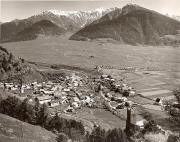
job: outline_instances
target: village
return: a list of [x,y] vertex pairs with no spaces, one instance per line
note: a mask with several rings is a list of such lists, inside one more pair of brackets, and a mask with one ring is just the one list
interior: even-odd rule
[[[0,83],[0,87],[5,90],[6,90],[18,95],[16,96],[22,100],[26,98],[28,98],[30,102],[31,101],[35,101],[33,100],[38,99],[39,103],[42,104],[46,103],[49,107],[55,107],[61,104],[69,104],[67,111],[68,112],[73,111],[78,108],[83,107],[81,106],[93,107],[94,100],[95,94],[93,94],[93,90],[87,89],[82,90],[83,88],[87,88],[86,83],[85,85],[81,77],[77,76],[74,73],[70,76],[66,76],[65,81],[62,83],[53,83],[52,81],[44,82],[35,82],[27,84],[24,84],[20,87],[19,85],[12,83]],[[114,79],[107,75],[102,75],[99,79],[95,79],[93,83],[99,87],[99,89],[103,89],[106,97],[116,101],[118,102],[122,100],[126,101],[127,96],[135,95],[135,92],[132,87],[128,87],[125,83],[121,85],[115,84],[115,79]],[[104,89],[108,87],[106,87],[102,85],[104,82],[104,85],[109,83],[109,82],[113,84],[116,90],[118,89],[123,93],[128,95],[125,97],[119,96],[114,96],[111,94],[113,91],[109,93]]]
[[[102,106],[111,112],[115,115],[122,119],[126,119],[126,108],[134,108],[139,105],[142,105],[134,102],[132,98],[137,95],[135,89],[131,87],[124,83],[117,83],[117,81],[109,75],[102,74],[99,78],[95,78],[89,79],[86,77],[79,76],[75,73],[71,73],[70,75],[67,75],[62,79],[63,81],[57,83],[52,81],[42,82],[34,82],[20,86],[18,84],[10,83],[0,83],[0,88],[9,92],[13,94],[21,100],[28,99],[28,103],[35,103],[37,100],[41,104],[45,104],[47,105],[51,115],[53,116],[57,113],[71,115],[75,114],[77,110],[85,107],[92,108],[97,108],[100,106]],[[143,127],[144,119],[142,118],[134,122],[141,127]],[[162,100],[159,98],[153,101],[155,105],[162,106]]]

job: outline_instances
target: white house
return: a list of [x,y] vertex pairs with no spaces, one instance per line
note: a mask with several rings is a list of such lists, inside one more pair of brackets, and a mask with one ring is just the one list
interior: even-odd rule
[[79,108],[80,106],[81,105],[77,102],[72,102],[72,106],[75,108]]
[[64,112],[66,113],[69,112],[74,112],[74,108],[69,106],[68,106]]
[[49,102],[50,106],[53,107],[60,105],[59,101],[57,100],[51,100],[53,101]]
[[51,96],[45,95],[47,96],[38,96],[37,99],[38,99],[40,104],[42,104],[46,103],[51,102]]
[[144,126],[146,122],[146,120],[139,120],[141,121],[137,121],[136,124],[138,126],[141,128],[144,128]]

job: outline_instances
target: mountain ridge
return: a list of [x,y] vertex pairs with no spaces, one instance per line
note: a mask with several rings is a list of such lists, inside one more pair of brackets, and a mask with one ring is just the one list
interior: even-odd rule
[[[101,18],[95,21],[91,24],[83,28],[79,31],[74,34],[69,38],[72,40],[90,40],[98,38],[111,38],[118,41],[125,43],[134,45],[139,44],[159,45],[164,43],[167,44],[172,44],[163,37],[166,35],[176,35],[178,30],[180,29],[180,22],[161,14],[155,11],[149,10],[145,8],[141,7],[137,5],[125,5],[127,6],[123,7],[121,12],[111,19],[101,20],[104,19],[107,15],[107,14]],[[177,41],[176,41],[172,43],[176,43]],[[180,43],[178,40],[178,45]]]

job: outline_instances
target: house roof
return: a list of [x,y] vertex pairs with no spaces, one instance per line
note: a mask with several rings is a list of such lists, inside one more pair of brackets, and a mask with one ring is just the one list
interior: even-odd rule
[[47,95],[45,96],[39,96],[36,98],[40,101],[46,100],[50,100],[51,98],[52,97]]

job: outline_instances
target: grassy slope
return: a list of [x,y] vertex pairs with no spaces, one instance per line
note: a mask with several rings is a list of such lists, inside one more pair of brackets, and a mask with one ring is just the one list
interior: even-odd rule
[[34,126],[24,122],[18,120],[2,114],[0,114],[0,141],[5,142],[56,142],[56,136],[52,133],[38,126]]

